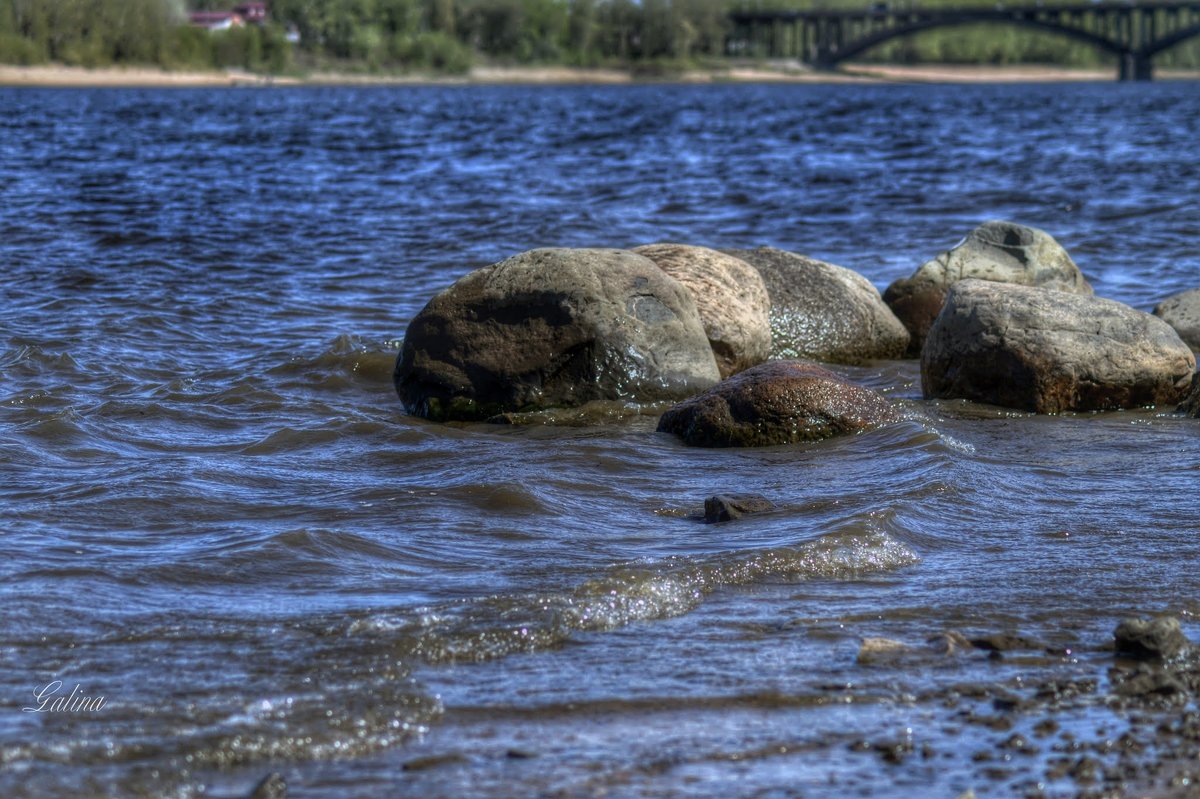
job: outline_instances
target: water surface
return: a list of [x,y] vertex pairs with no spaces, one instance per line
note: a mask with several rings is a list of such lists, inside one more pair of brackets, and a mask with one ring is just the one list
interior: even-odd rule
[[[1146,310],[1166,295],[1198,285],[1200,96],[1190,84],[1028,86],[783,86],[0,91],[0,511],[0,794],[7,796],[244,796],[264,773],[280,771],[294,796],[787,796],[1075,793],[1078,781],[1044,779],[1047,755],[979,758],[1038,720],[1019,717],[1005,730],[970,722],[1001,690],[1019,694],[1049,680],[1104,682],[1112,628],[1125,615],[1172,612],[1198,633],[1200,425],[1160,409],[1049,418],[922,401],[915,361],[837,368],[923,416],[873,433],[803,446],[734,451],[692,450],[657,432],[650,413],[586,428],[442,426],[405,416],[390,381],[406,322],[438,291],[469,270],[536,246],[632,246],[655,241],[785,248],[857,269],[882,288],[993,217],[1044,227],[1068,248],[1099,293]],[[924,641],[947,631],[1021,633],[1041,646],[1012,658],[935,654]],[[723,526],[697,522],[704,497],[723,491],[765,493],[779,510]],[[1128,721],[1088,699],[1053,712],[1060,730],[1104,737]],[[97,711],[22,713],[52,681],[106,701]],[[866,637],[894,638],[915,650],[895,661],[857,662]]]

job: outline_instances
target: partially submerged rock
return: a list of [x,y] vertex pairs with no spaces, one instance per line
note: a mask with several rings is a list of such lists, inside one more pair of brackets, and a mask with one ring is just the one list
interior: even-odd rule
[[1164,321],[1115,301],[980,280],[957,282],[929,333],[920,361],[925,398],[961,398],[1042,413],[1115,409],[1178,403],[1186,391],[1195,369],[1195,356]]
[[989,221],[977,227],[959,244],[918,268],[911,277],[896,280],[885,291],[883,299],[912,335],[908,353],[913,356],[919,355],[929,330],[942,308],[948,289],[960,280],[977,279],[1047,289],[1081,295],[1092,295],[1092,289],[1065,249],[1048,234],[1039,229],[1004,221]]
[[1185,676],[1172,670],[1140,662],[1133,670],[1113,669],[1110,673],[1110,681],[1112,694],[1120,699],[1133,700],[1140,704],[1181,704],[1187,701],[1192,692]]
[[969,638],[959,631],[951,629],[926,639],[924,648],[916,648],[894,639],[869,637],[862,640],[858,655],[858,663],[863,664],[897,659],[903,655],[921,655],[954,656],[984,651],[991,653],[992,658],[998,657],[997,653],[1013,650],[1038,650],[1042,646],[1036,642],[1014,634],[987,634]]
[[1114,641],[1117,654],[1136,659],[1169,659],[1181,653],[1190,646],[1190,642],[1183,633],[1178,619],[1171,617],[1160,617],[1151,619],[1134,618],[1122,620],[1114,632]]
[[256,784],[248,795],[246,799],[286,799],[288,791],[286,781],[282,774],[275,772],[271,772],[264,777]]
[[768,316],[769,300],[767,290],[758,272],[743,260],[708,248],[678,244],[661,243],[637,247],[633,251],[654,261],[661,269],[684,285],[692,294],[723,379],[766,360],[770,354],[771,332]]
[[749,369],[670,409],[660,419],[657,431],[675,433],[691,446],[720,447],[768,446],[818,440],[836,435],[860,432],[897,419],[897,415],[890,403],[877,392],[849,382],[810,361],[771,361]]
[[903,355],[909,343],[909,333],[883,301],[878,291],[867,279],[851,270],[794,253],[768,247],[725,251],[753,265],[761,275],[770,298],[771,358],[806,358],[825,362],[855,364],[871,360],[897,358]]
[[719,381],[717,366],[690,292],[648,259],[624,250],[586,249],[543,249],[526,252],[468,274],[431,300],[409,325],[394,373],[396,390],[409,413],[435,420],[481,420],[509,412],[526,412],[555,407],[572,407],[595,400],[672,401],[693,395]]
[[1017,634],[1009,633],[990,633],[970,638],[969,642],[975,648],[992,652],[1006,652],[1016,650],[1030,650],[1045,649],[1044,645],[1036,641]]
[[759,494],[721,494],[710,497],[705,500],[705,521],[709,523],[723,522],[740,518],[746,515],[764,512],[774,509],[775,505],[771,500]]
[[1158,304],[1153,310],[1153,314],[1161,318],[1170,325],[1193,351],[1200,351],[1200,287],[1170,296]]
[[926,643],[934,652],[944,655],[955,655],[973,650],[974,646],[967,637],[957,630],[949,630],[927,639]]
[[1193,378],[1191,385],[1183,401],[1177,408],[1177,412],[1185,413],[1190,416],[1200,418],[1200,373],[1197,373]]
[[898,640],[881,637],[867,637],[862,639],[856,660],[859,665],[868,665],[883,661],[890,661],[912,652],[912,648]]

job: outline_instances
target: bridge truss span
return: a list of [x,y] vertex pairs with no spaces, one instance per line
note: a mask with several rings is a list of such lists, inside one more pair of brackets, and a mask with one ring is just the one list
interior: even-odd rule
[[730,52],[750,52],[771,57],[797,58],[819,69],[831,69],[887,41],[932,29],[977,24],[1004,24],[1050,32],[1089,44],[1116,57],[1120,80],[1149,80],[1153,75],[1152,57],[1184,41],[1200,35],[1200,0],[1196,2],[1110,3],[1011,5],[997,3],[994,7],[894,8],[879,2],[864,11],[735,11],[731,15],[734,31],[730,38]]

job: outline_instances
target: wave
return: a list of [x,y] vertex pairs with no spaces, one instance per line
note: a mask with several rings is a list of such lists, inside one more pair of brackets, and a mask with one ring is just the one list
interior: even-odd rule
[[842,579],[903,568],[920,562],[915,550],[878,528],[875,518],[803,544],[694,557],[676,556],[652,566],[624,566],[581,584],[569,592],[503,595],[437,606],[405,614],[374,614],[354,620],[347,628],[349,635],[385,638],[403,650],[430,663],[491,660],[512,654],[556,647],[578,632],[602,632],[641,622],[682,615],[696,608],[708,595],[720,589],[777,580]]
[[355,335],[343,334],[338,336],[320,353],[315,356],[295,356],[286,363],[270,369],[268,373],[288,378],[304,377],[306,382],[315,387],[338,388],[349,382],[370,384],[373,390],[379,384],[391,384],[400,342],[388,342],[371,346]]

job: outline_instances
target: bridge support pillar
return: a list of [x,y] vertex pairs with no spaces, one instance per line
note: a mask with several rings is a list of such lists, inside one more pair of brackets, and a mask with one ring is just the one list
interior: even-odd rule
[[1139,53],[1133,52],[1121,53],[1119,65],[1119,81],[1149,81],[1153,79],[1153,71],[1151,59]]

